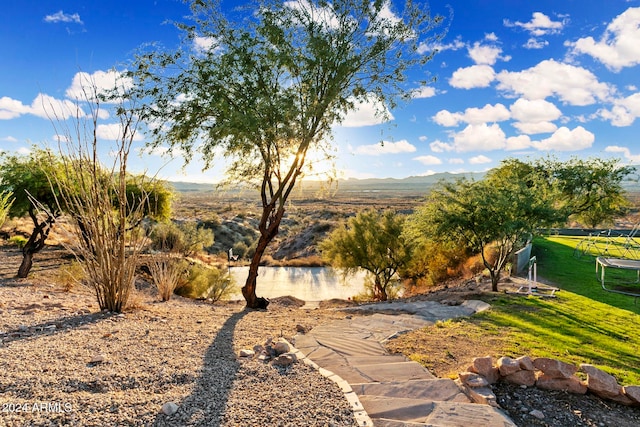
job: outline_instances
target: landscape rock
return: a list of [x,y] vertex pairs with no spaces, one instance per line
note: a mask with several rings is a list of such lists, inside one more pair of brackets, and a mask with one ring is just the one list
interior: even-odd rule
[[246,349],[241,349],[239,353],[239,356],[242,357],[252,357],[255,355],[255,351]]
[[499,371],[502,376],[507,376],[512,374],[521,370],[520,363],[516,360],[512,358],[503,356],[498,359],[497,364]]
[[104,354],[100,353],[96,354],[95,354],[91,359],[89,363],[93,364],[97,364],[102,363],[106,361],[106,357]]
[[534,367],[539,370],[543,372],[547,378],[553,377],[554,378],[571,378],[577,371],[577,367],[574,365],[562,362],[558,360],[550,358],[536,358],[533,362]]
[[175,414],[178,410],[179,408],[177,404],[173,402],[168,402],[164,404],[163,405],[161,411],[166,415],[170,416],[171,415]]
[[542,411],[538,410],[533,410],[528,414],[540,420],[543,420],[545,417],[544,413]]
[[307,327],[306,329],[303,325],[297,324],[296,327],[296,332],[298,333],[305,334],[307,331]]
[[295,355],[288,353],[286,354],[282,354],[277,357],[271,362],[273,365],[286,367],[291,365],[295,363],[296,359]]
[[485,387],[489,385],[489,383],[485,377],[479,374],[471,372],[462,372],[458,374],[459,378],[462,382],[462,383],[471,388]]
[[634,386],[624,386],[623,389],[624,394],[636,403],[640,405],[640,386],[636,385],[632,385]]
[[530,371],[534,371],[535,369],[532,359],[528,356],[521,356],[516,359],[519,363],[521,369]]
[[290,348],[289,344],[283,341],[277,341],[273,347],[275,351],[276,355],[282,355],[282,354],[290,352]]
[[616,379],[611,375],[601,370],[590,364],[581,364],[580,369],[587,374],[586,384],[589,390],[595,394],[603,398],[612,399],[622,394],[622,387],[618,384]]
[[483,376],[490,383],[488,384],[493,384],[499,380],[500,376],[499,369],[493,366],[493,358],[490,356],[486,356],[484,357],[478,357],[473,359],[471,367],[469,369],[470,372],[474,372]]
[[554,376],[550,376],[544,373],[539,375],[536,381],[536,386],[542,389],[567,391],[576,394],[585,394],[587,390],[587,386],[580,381],[577,377],[561,378]]
[[504,380],[514,384],[527,386],[530,387],[536,385],[536,376],[534,371],[530,370],[521,370],[519,371],[504,377]]

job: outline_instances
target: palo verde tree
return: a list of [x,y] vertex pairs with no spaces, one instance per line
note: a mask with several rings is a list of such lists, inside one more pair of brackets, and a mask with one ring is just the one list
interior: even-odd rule
[[562,205],[570,217],[588,226],[594,228],[600,224],[611,224],[615,218],[624,215],[631,205],[625,194],[622,182],[637,170],[632,166],[622,166],[618,159],[603,159],[599,158],[583,159],[574,158],[564,163],[550,159],[539,164],[546,169],[550,184],[559,194],[558,200],[562,200]]
[[44,248],[46,240],[54,224],[61,213],[56,200],[57,195],[53,191],[48,177],[59,173],[61,164],[58,159],[51,157],[51,153],[34,147],[28,155],[16,155],[3,153],[0,165],[0,192],[12,191],[14,200],[8,211],[9,217],[21,217],[28,215],[33,224],[32,232],[22,249],[23,259],[17,273],[17,277],[22,278],[27,277],[32,267],[34,255]]
[[370,273],[374,278],[373,295],[375,300],[384,301],[388,299],[388,288],[399,271],[408,264],[412,255],[412,246],[408,240],[404,238],[403,229],[405,218],[392,211],[382,213],[375,210],[366,210],[349,219],[347,224],[337,227],[320,245],[322,257],[335,267],[341,270],[346,274],[352,273],[361,268]]
[[[139,116],[149,123],[154,146],[166,145],[189,161],[198,155],[209,168],[220,155],[228,161],[227,177],[232,182],[253,183],[259,190],[262,212],[258,226],[260,234],[242,293],[249,308],[266,308],[268,301],[255,295],[259,263],[269,244],[277,234],[288,197],[305,171],[305,163],[310,150],[327,153],[332,126],[341,120],[361,102],[377,101],[382,115],[403,96],[409,98],[420,82],[406,82],[406,72],[430,61],[433,51],[424,52],[441,34],[434,33],[443,20],[430,15],[428,8],[408,1],[401,12],[393,11],[389,1],[327,0],[262,0],[251,9],[234,10],[242,16],[236,22],[222,12],[217,1],[193,0],[191,4],[194,22],[178,25],[185,33],[183,48],[169,53],[152,50],[138,55],[131,74],[137,84],[133,95],[145,100]],[[192,50],[196,44],[205,48]]]
[[553,199],[543,195],[544,183],[536,174],[529,175],[529,180],[517,179],[521,169],[517,168],[522,165],[508,162],[490,172],[481,181],[473,181],[462,179],[451,182],[442,182],[431,192],[426,203],[417,210],[411,221],[413,230],[428,234],[434,239],[451,240],[461,240],[473,251],[480,254],[484,265],[489,271],[492,283],[492,290],[497,291],[501,274],[514,250],[521,243],[539,227],[551,225],[566,218],[554,207]]

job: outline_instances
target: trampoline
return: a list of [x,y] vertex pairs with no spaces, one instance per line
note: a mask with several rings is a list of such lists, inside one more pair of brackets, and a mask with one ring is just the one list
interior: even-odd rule
[[628,295],[636,298],[640,297],[640,288],[636,290],[627,289],[623,290],[611,287],[607,287],[605,281],[605,274],[606,268],[611,268],[627,270],[632,270],[636,272],[636,280],[633,282],[622,282],[626,284],[640,283],[640,260],[636,260],[617,258],[612,258],[600,256],[596,258],[596,275],[600,273],[599,278],[602,288],[607,291]]

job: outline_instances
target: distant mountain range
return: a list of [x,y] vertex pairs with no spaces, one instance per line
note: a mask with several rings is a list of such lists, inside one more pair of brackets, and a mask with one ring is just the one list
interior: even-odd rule
[[[340,192],[387,192],[391,191],[408,192],[424,192],[440,181],[445,181],[463,177],[478,180],[482,178],[485,174],[484,172],[478,173],[467,173],[455,174],[446,172],[425,176],[414,176],[400,179],[390,178],[352,179],[339,180],[337,184],[337,190]],[[170,182],[170,185],[178,192],[208,192],[213,191],[217,188],[215,184],[192,183],[188,182]],[[316,191],[328,184],[320,181],[302,181],[301,188],[302,192],[309,191]]]
[[[425,176],[414,176],[400,179],[390,178],[352,179],[339,180],[337,184],[337,191],[342,193],[345,192],[379,192],[424,193],[429,190],[432,186],[441,181],[448,181],[460,178],[465,178],[475,180],[480,180],[485,176],[486,172],[482,172],[464,173],[456,174],[446,172]],[[216,190],[216,184],[208,184],[184,182],[169,182],[177,192],[211,192]],[[317,181],[302,181],[300,189],[302,192],[313,191],[318,191],[325,183]],[[622,183],[625,190],[632,192],[640,192],[640,182],[632,180],[627,180]],[[227,189],[227,191],[235,191],[232,189]]]

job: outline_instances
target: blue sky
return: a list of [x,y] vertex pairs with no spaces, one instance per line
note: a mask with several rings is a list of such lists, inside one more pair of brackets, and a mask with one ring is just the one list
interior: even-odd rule
[[[420,73],[427,72],[437,80],[425,87],[416,87],[415,99],[390,112],[394,120],[379,124],[366,104],[335,129],[336,166],[343,178],[403,177],[445,172],[483,171],[495,166],[506,157],[531,158],[552,155],[562,160],[572,157],[613,157],[632,164],[640,164],[640,0],[566,0],[562,1],[454,0],[429,2],[432,12],[449,16],[449,5],[454,15],[436,56]],[[34,144],[51,143],[57,136],[44,106],[74,105],[78,97],[78,84],[85,72],[98,82],[108,82],[114,70],[120,71],[142,43],[159,42],[168,47],[177,46],[179,32],[166,20],[182,20],[189,8],[178,0],[114,0],[102,2],[70,1],[12,0],[0,5],[0,150],[24,153]],[[218,180],[223,164],[203,173],[197,161],[183,169],[181,159],[169,161],[152,152],[133,157],[131,164],[133,171],[154,173],[164,164],[158,175],[173,180],[205,182]],[[105,116],[100,123],[100,141],[109,147],[114,118]],[[239,4],[223,0],[223,7]],[[138,146],[145,144],[141,135]]]

